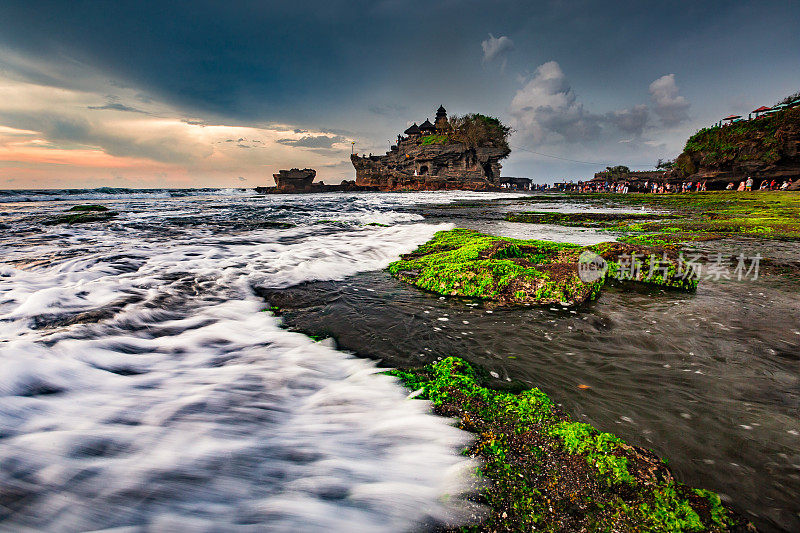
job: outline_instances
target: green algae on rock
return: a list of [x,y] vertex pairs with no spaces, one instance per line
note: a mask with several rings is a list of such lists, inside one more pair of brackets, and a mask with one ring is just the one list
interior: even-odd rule
[[72,207],[63,214],[46,219],[44,223],[49,225],[66,224],[73,224],[93,222],[106,221],[116,217],[119,213],[109,210],[106,206],[86,204],[84,205],[76,205]]
[[107,207],[101,205],[89,204],[84,204],[80,205],[76,205],[70,208],[68,211],[89,212],[104,212],[109,211]]
[[613,202],[619,204],[643,206],[669,210],[680,217],[675,220],[638,221],[622,221],[614,230],[638,233],[649,233],[673,236],[666,238],[676,242],[682,242],[730,237],[792,241],[800,240],[800,192],[770,191],[739,192],[735,191],[720,191],[679,194],[607,194],[601,193],[568,195],[567,198],[585,201]]
[[476,434],[476,441],[464,452],[483,461],[477,475],[490,481],[476,497],[479,502],[489,507],[489,515],[483,522],[463,527],[462,531],[712,531],[748,531],[754,528],[723,505],[717,495],[706,490],[690,488],[676,480],[665,463],[649,451],[626,443],[612,434],[600,432],[589,425],[575,422],[561,412],[543,392],[536,388],[516,393],[494,390],[482,386],[480,373],[460,358],[450,357],[421,369],[389,371],[410,389],[418,392],[417,398],[430,400],[438,414],[457,418],[459,427]]
[[[473,230],[456,229],[436,233],[433,239],[388,266],[389,272],[400,279],[424,289],[445,295],[481,298],[503,304],[550,304],[557,303],[572,305],[596,298],[604,283],[611,277],[626,280],[688,290],[696,289],[697,280],[692,272],[682,272],[678,260],[673,251],[661,248],[650,248],[628,243],[604,243],[588,247],[540,240],[522,240],[486,235]],[[594,262],[598,266],[597,275],[583,276],[580,268]]]
[[544,224],[553,224],[567,226],[590,227],[613,227],[633,221],[650,221],[673,218],[677,218],[678,215],[649,213],[567,213],[534,211],[532,212],[515,212],[506,214],[505,220],[513,222]]

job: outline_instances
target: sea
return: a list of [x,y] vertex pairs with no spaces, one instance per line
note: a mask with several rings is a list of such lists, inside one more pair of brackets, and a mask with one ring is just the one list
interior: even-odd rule
[[[505,236],[591,244],[617,237],[603,230],[505,222],[503,212],[531,210],[622,212],[631,209],[516,193],[441,192],[262,195],[247,189],[105,189],[0,191],[0,531],[424,531],[476,521],[484,511],[470,496],[482,486],[474,474],[477,464],[461,453],[472,439],[383,372],[394,366],[417,366],[454,354],[485,367],[502,387],[512,383],[542,387],[569,415],[665,456],[679,480],[712,490],[765,531],[796,531],[800,524],[800,301],[797,281],[767,274],[747,284],[726,280],[702,282],[696,294],[608,288],[598,301],[574,310],[557,307],[503,309],[431,295],[390,278],[384,267],[445,229],[467,227]],[[70,225],[48,223],[77,204],[99,204],[119,214],[112,220]],[[782,243],[768,250],[790,258],[800,256],[796,244]]]

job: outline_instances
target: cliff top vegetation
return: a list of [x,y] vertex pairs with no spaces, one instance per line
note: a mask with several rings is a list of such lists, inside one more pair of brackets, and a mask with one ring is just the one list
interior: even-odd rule
[[[717,126],[701,129],[687,140],[684,152],[702,154],[701,164],[706,165],[717,166],[735,162],[758,161],[769,164],[774,163],[781,158],[781,132],[792,130],[800,131],[800,107],[795,107],[760,117],[756,119],[743,121],[721,127]],[[681,167],[682,160],[676,161],[676,166]]]
[[498,118],[476,113],[471,113],[462,116],[454,115],[448,118],[449,135],[452,140],[463,143],[472,148],[487,146],[493,146],[510,150],[508,143],[508,137],[512,131],[511,127],[504,125]]

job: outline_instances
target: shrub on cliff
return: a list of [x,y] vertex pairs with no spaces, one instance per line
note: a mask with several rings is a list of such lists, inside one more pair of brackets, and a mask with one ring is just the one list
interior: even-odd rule
[[460,116],[454,115],[449,118],[448,123],[451,138],[456,141],[461,142],[472,148],[476,148],[484,146],[493,146],[503,148],[510,151],[508,144],[508,137],[512,130],[497,118],[475,113]]
[[785,104],[789,104],[799,99],[800,99],[800,91],[799,91],[786,97],[777,103],[776,105]]

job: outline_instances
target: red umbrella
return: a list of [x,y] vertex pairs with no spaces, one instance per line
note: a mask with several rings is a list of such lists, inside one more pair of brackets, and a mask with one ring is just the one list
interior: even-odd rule
[[757,113],[768,111],[771,109],[770,107],[762,106],[752,112]]
[[732,120],[737,118],[741,118],[741,116],[739,115],[733,115],[726,117],[722,120]]

